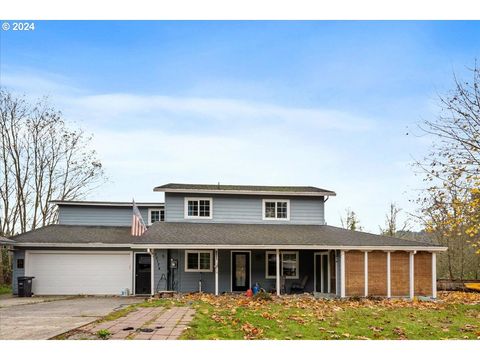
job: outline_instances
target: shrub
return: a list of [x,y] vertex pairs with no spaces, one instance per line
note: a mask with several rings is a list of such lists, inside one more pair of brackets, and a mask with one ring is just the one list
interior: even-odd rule
[[261,291],[254,295],[254,299],[258,300],[271,301],[272,299],[271,295],[267,292],[263,291]]
[[109,330],[105,329],[102,329],[96,332],[97,335],[100,339],[105,340],[109,338],[111,334]]

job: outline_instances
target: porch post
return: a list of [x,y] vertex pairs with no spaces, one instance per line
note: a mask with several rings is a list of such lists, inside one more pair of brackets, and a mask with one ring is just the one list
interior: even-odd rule
[[340,253],[340,297],[343,298],[345,297],[345,252],[343,249]]
[[368,297],[368,251],[365,251],[364,254],[364,296],[367,297]]
[[219,295],[218,282],[219,271],[218,270],[218,249],[216,249],[214,250],[215,254],[215,260],[214,264],[215,270],[215,295],[217,296]]
[[409,295],[410,299],[413,299],[414,297],[414,252],[410,252],[409,255],[409,274],[410,278],[409,285],[410,285],[409,290]]
[[281,291],[280,286],[281,281],[280,276],[280,253],[279,249],[276,249],[276,292],[279,297]]
[[387,298],[391,298],[391,252],[389,251],[387,251]]
[[436,299],[437,295],[437,283],[436,264],[436,253],[434,252],[432,252],[432,298]]

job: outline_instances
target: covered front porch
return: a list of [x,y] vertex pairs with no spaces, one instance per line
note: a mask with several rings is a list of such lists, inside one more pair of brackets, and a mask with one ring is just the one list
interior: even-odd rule
[[[154,254],[156,258],[168,258],[170,265],[166,282],[155,284],[155,292],[166,290],[182,292],[204,292],[218,295],[231,292],[244,292],[258,284],[261,289],[277,295],[308,292],[321,296],[340,296],[339,288],[340,252],[335,250],[293,249],[238,249],[183,249],[155,250]],[[166,277],[154,265],[155,279],[160,279]]]
[[201,249],[190,247],[182,249],[155,249],[152,254],[155,259],[152,268],[154,272],[152,293],[168,290],[182,293],[201,292],[218,295],[226,293],[243,293],[256,286],[270,293],[278,295],[297,293],[310,293],[318,297],[368,297],[366,296],[411,298],[418,296],[436,297],[436,251],[430,251],[392,248],[379,250],[369,249],[328,249],[322,248],[298,249],[293,247],[285,248],[205,248]]

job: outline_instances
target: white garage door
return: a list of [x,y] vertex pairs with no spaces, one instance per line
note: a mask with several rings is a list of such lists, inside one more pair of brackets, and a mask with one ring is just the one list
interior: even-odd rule
[[94,295],[121,294],[122,289],[129,288],[131,293],[132,283],[132,261],[130,252],[97,252],[27,251],[26,260],[26,275],[35,277],[32,290],[34,294],[43,295],[68,295],[85,294]]

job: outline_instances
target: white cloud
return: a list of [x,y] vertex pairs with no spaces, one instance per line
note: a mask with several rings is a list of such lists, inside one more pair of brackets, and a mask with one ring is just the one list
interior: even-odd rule
[[161,195],[152,193],[152,187],[168,182],[183,182],[257,184],[312,185],[337,191],[338,196],[327,203],[327,221],[333,225],[339,225],[339,216],[347,206],[358,212],[363,225],[375,233],[383,222],[389,201],[397,201],[404,209],[409,207],[405,192],[417,183],[405,165],[411,158],[406,150],[415,139],[400,142],[394,132],[382,133],[381,123],[340,109],[289,107],[285,105],[233,99],[131,94],[96,94],[72,85],[66,79],[35,74],[11,72],[2,76],[3,85],[36,96],[47,93],[56,107],[62,110],[66,117],[80,123],[88,131],[94,133],[93,145],[104,165],[111,182],[94,194],[93,198],[99,200],[128,200],[133,196],[140,201],[161,200]]

